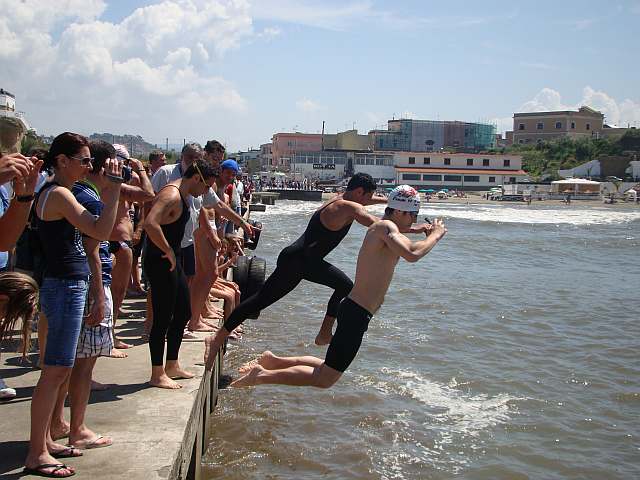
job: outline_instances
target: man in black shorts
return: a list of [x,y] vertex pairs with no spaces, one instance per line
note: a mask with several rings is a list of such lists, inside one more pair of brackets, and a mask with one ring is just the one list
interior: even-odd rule
[[280,384],[296,386],[311,386],[328,389],[338,380],[354,359],[359,349],[370,320],[383,302],[400,256],[410,262],[415,262],[426,255],[447,232],[442,220],[436,219],[432,225],[422,225],[421,229],[427,238],[413,243],[400,232],[405,231],[417,220],[420,203],[418,193],[409,185],[401,185],[391,192],[383,219],[375,222],[369,227],[358,256],[355,284],[348,297],[342,301],[338,314],[338,326],[329,346],[324,360],[311,356],[289,357],[278,357],[266,350],[259,358],[242,366],[240,370],[243,376],[231,384],[234,388],[264,384]]
[[[351,178],[343,195],[331,200],[315,212],[302,236],[282,251],[277,259],[277,267],[257,293],[241,302],[214,336],[205,339],[205,363],[210,367],[213,363],[216,354],[227,336],[251,314],[260,311],[278,301],[294,289],[303,279],[331,287],[334,291],[328,303],[323,323],[315,341],[318,346],[328,344],[332,338],[332,329],[341,300],[347,296],[353,287],[353,283],[341,270],[324,260],[325,256],[333,250],[347,234],[353,221],[368,227],[379,219],[367,212],[364,206],[379,203],[387,203],[387,198],[372,196],[377,184],[369,174],[359,173]],[[415,232],[423,231],[423,227],[418,227]]]

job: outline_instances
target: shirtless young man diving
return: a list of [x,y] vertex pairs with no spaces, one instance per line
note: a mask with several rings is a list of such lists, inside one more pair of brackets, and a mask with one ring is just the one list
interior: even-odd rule
[[358,173],[351,178],[343,195],[333,199],[326,203],[313,214],[303,234],[293,243],[282,250],[278,257],[276,268],[258,292],[240,303],[226,320],[216,334],[205,339],[205,363],[212,364],[218,351],[231,332],[253,313],[259,312],[278,301],[292,291],[303,279],[330,287],[335,290],[329,300],[323,322],[315,341],[316,345],[325,345],[331,341],[333,324],[341,301],[351,291],[353,283],[341,270],[323,259],[336,248],[347,234],[354,220],[367,228],[379,219],[363,208],[368,205],[387,203],[387,198],[374,195],[376,184],[370,174]]
[[401,233],[416,221],[419,209],[419,195],[411,186],[403,185],[394,189],[390,194],[384,217],[370,226],[364,240],[358,257],[355,284],[348,297],[342,301],[337,318],[338,326],[327,351],[325,360],[311,356],[289,357],[277,357],[267,350],[256,360],[241,367],[239,372],[245,375],[232,383],[233,388],[266,384],[281,384],[295,386],[312,386],[320,388],[329,388],[338,380],[354,359],[359,349],[370,320],[383,302],[400,256],[410,262],[416,262],[427,254],[447,232],[442,220],[436,219],[432,225],[424,225],[422,229],[427,238],[413,243]]

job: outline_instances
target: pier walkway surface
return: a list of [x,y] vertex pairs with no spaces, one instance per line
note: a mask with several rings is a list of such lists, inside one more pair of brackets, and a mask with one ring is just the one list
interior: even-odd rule
[[[180,364],[197,375],[194,379],[177,381],[184,387],[178,390],[167,390],[149,387],[150,363],[148,345],[142,340],[145,299],[126,299],[122,308],[124,315],[118,322],[116,330],[120,338],[135,346],[127,350],[128,359],[101,358],[97,361],[93,377],[96,381],[110,385],[108,391],[92,391],[86,417],[87,426],[96,432],[113,438],[113,446],[85,451],[83,457],[64,459],[60,461],[76,467],[76,475],[72,478],[111,479],[162,479],[199,478],[200,457],[208,435],[208,416],[213,410],[217,396],[217,382],[212,383],[210,373],[204,376],[203,355],[205,333],[197,333],[198,339],[183,341],[180,353]],[[0,402],[0,479],[33,478],[22,473],[23,463],[28,449],[31,397],[40,372],[32,366],[37,363],[37,355],[32,355],[24,363],[20,354],[10,353],[9,349],[4,349],[0,361],[0,377],[17,390],[17,397],[9,401]],[[217,378],[220,365],[216,363],[213,378]],[[64,416],[69,420],[69,410],[67,406]]]

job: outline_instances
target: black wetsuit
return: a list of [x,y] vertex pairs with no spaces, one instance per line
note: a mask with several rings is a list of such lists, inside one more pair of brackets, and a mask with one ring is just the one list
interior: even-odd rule
[[[191,316],[189,288],[181,264],[181,241],[183,237],[186,224],[190,217],[190,210],[181,194],[182,210],[180,217],[173,222],[161,226],[162,231],[168,243],[171,247],[176,257],[176,266],[171,272],[169,259],[163,258],[164,252],[157,247],[149,237],[143,259],[145,271],[151,286],[151,295],[153,314],[153,323],[149,338],[149,344],[152,366],[160,366],[164,364],[164,354],[165,338],[167,345],[167,360],[177,360],[185,326]],[[172,185],[163,188],[178,187]]]
[[340,303],[352,289],[353,283],[341,270],[323,259],[336,247],[348,233],[351,223],[336,231],[329,230],[322,223],[320,217],[321,213],[330,203],[314,213],[304,233],[294,243],[283,249],[279,255],[276,268],[258,292],[240,303],[225,322],[224,327],[227,331],[231,331],[243,322],[250,314],[260,311],[276,302],[294,289],[303,279],[335,289],[327,305],[326,315],[336,317]]

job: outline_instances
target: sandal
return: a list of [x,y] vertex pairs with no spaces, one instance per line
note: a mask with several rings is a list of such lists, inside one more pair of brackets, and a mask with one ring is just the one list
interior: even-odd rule
[[[23,470],[25,474],[38,476],[50,478],[65,478],[73,476],[76,472],[70,469],[70,467],[64,464],[41,464],[34,468],[29,468],[25,466]],[[66,474],[56,474],[61,470],[66,469],[72,473]],[[53,468],[53,470],[49,472],[42,471],[49,468]]]

